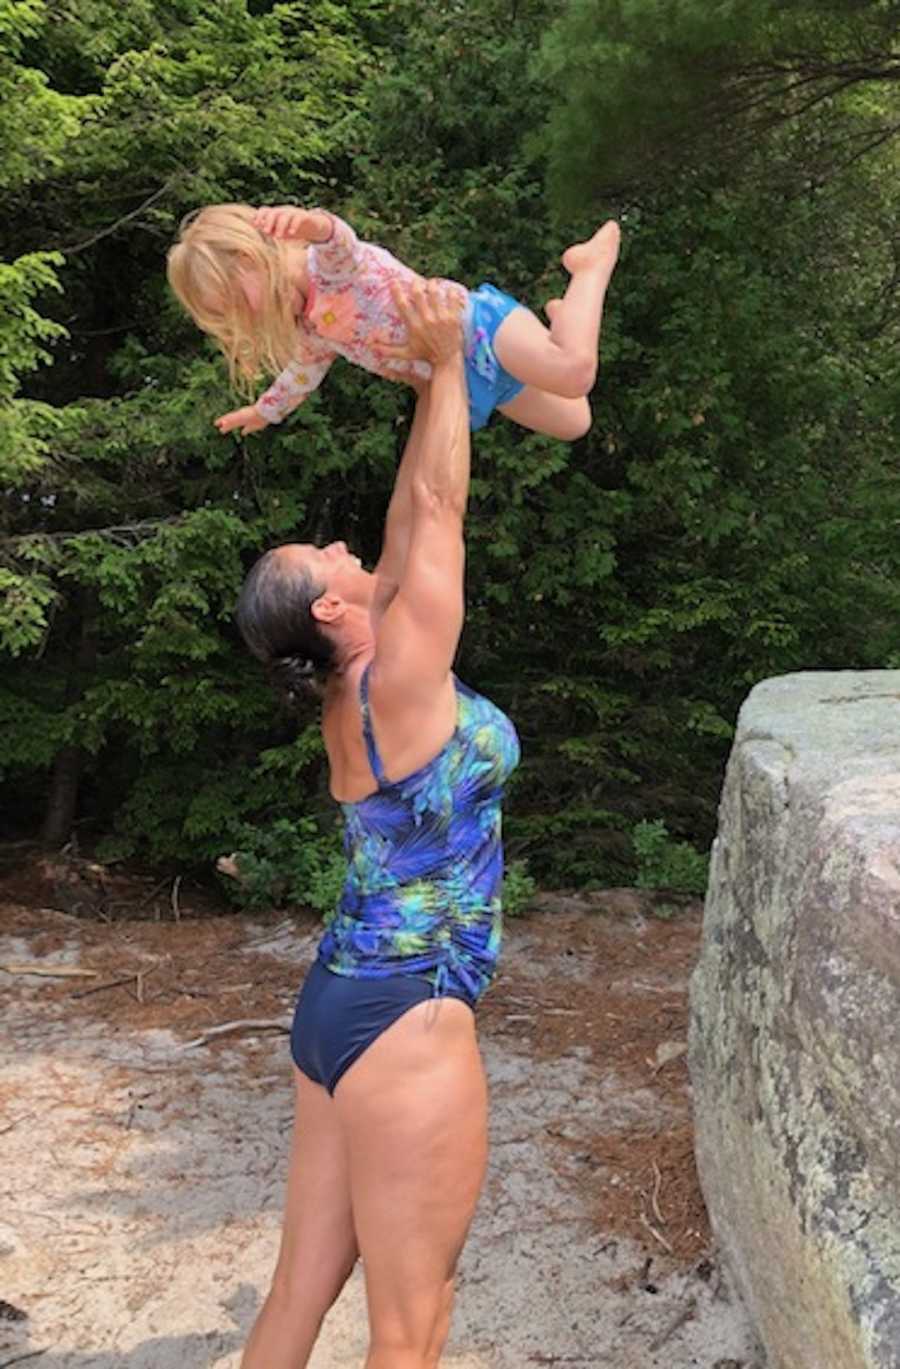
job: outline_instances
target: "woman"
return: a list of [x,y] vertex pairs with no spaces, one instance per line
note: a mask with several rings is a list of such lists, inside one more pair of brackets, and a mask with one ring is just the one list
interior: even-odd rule
[[241,1369],[304,1369],[321,1323],[361,1254],[371,1328],[366,1369],[424,1369],[438,1364],[449,1326],[455,1269],[477,1201],[486,1165],[486,1085],[475,1032],[474,1005],[491,979],[499,947],[502,864],[499,803],[502,787],[519,758],[514,726],[497,708],[458,682],[451,670],[463,621],[464,517],[469,481],[469,426],[459,310],[431,283],[396,299],[410,334],[407,348],[385,348],[388,355],[425,357],[434,367],[429,387],[422,392],[388,511],[382,555],[373,574],[343,544],[284,546],[268,553],[253,568],[239,598],[238,620],[246,642],[286,692],[297,694],[316,667],[327,672],[321,717],[333,796],[344,808],[349,871],[338,912],[328,927],[298,1001],[292,1036],[296,1081],[296,1116],[282,1243],[272,1288],[247,1345]]

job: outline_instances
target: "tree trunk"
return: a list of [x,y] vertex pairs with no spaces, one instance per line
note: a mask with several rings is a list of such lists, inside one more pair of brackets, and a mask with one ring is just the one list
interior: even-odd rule
[[66,844],[70,837],[77,810],[78,792],[83,760],[83,749],[76,745],[69,745],[62,748],[55,757],[41,835],[41,843],[46,847],[57,848]]

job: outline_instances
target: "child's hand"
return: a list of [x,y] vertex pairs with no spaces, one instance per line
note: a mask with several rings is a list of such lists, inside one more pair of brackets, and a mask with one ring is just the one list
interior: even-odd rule
[[258,431],[268,426],[268,422],[255,405],[251,405],[228,413],[215,420],[215,425],[220,433],[226,434],[236,429],[240,429],[244,435]]
[[309,242],[324,242],[330,238],[333,226],[329,215],[319,210],[307,210],[296,206],[286,205],[284,206],[265,206],[258,209],[252,222],[258,230],[278,239],[296,239]]

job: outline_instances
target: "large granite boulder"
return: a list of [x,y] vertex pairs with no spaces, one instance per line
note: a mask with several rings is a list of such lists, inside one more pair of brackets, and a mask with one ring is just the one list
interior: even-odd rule
[[900,671],[797,674],[765,681],[752,691],[742,710],[726,777],[711,868],[701,953],[691,986],[690,1066],[695,1098],[698,1168],[712,1223],[774,1369],[900,1369]]

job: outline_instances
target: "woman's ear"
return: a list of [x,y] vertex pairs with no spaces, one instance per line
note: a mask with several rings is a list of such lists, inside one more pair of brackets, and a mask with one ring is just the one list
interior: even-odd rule
[[346,602],[339,596],[328,593],[324,593],[310,605],[310,613],[315,620],[322,623],[334,624],[342,618],[346,609]]

